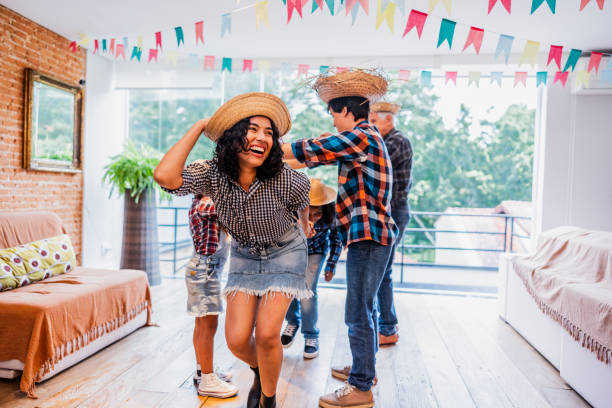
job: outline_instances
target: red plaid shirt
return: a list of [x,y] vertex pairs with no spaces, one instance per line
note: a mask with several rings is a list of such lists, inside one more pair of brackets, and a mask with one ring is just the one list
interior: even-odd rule
[[218,248],[219,240],[219,229],[216,210],[213,201],[205,195],[199,199],[194,197],[189,213],[189,217],[190,227],[194,245],[195,252],[200,255],[207,256],[214,254]]

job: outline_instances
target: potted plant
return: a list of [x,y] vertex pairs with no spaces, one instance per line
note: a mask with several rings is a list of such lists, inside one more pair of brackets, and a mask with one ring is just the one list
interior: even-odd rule
[[147,274],[150,285],[155,285],[161,282],[160,270],[156,196],[157,189],[166,200],[169,196],[161,190],[153,178],[153,172],[160,160],[161,154],[148,146],[144,145],[137,146],[129,141],[124,147],[123,152],[110,158],[111,162],[105,166],[103,182],[111,186],[110,196],[116,191],[125,198],[124,205],[123,239],[121,255],[121,268],[144,270]]

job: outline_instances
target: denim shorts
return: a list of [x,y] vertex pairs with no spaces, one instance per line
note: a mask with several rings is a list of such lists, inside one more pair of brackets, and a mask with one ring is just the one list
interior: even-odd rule
[[295,223],[274,243],[264,249],[256,250],[232,241],[228,280],[224,291],[224,295],[232,295],[238,291],[255,296],[262,296],[270,292],[280,292],[292,298],[302,299],[312,296],[312,292],[308,287],[305,280],[307,264],[307,245],[305,236],[302,229]]
[[188,296],[187,299],[187,311],[191,316],[198,317],[203,317],[209,315],[217,315],[223,312],[223,306],[221,292],[221,281],[222,273],[227,257],[227,251],[219,250],[214,255],[206,256],[196,254],[192,257],[186,268],[185,278]]

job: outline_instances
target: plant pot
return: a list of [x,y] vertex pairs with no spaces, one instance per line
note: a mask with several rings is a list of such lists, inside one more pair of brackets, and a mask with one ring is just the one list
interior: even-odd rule
[[157,216],[157,209],[155,197],[155,191],[145,190],[140,197],[138,203],[130,196],[129,191],[125,192],[124,209],[123,238],[121,257],[121,268],[142,270],[147,273],[149,284],[154,285],[161,283],[159,252],[159,246]]

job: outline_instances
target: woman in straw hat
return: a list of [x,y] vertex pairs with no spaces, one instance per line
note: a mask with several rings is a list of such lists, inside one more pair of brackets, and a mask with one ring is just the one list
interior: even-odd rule
[[[221,106],[212,117],[198,121],[164,156],[155,170],[154,177],[161,186],[171,193],[179,195],[202,194],[209,196],[215,203],[219,222],[233,236],[228,280],[224,292],[227,297],[226,340],[231,352],[249,365],[256,375],[247,400],[247,407],[274,407],[276,387],[280,372],[283,356],[280,335],[283,319],[291,300],[312,296],[305,282],[307,259],[306,233],[311,234],[308,222],[309,182],[306,176],[283,165],[279,138],[288,132],[291,126],[289,113],[284,103],[276,96],[264,93],[248,93],[233,98]],[[201,160],[184,167],[186,159],[202,132],[218,144],[213,160]]]
[[377,129],[368,122],[369,104],[381,98],[387,92],[387,81],[377,73],[359,70],[319,76],[313,86],[319,96],[327,105],[338,133],[321,135],[317,138],[298,141],[282,147],[287,160],[296,159],[310,167],[333,164],[339,167],[337,204],[336,209],[343,244],[348,245],[347,262],[347,290],[345,314],[353,363],[332,368],[332,376],[347,381],[344,387],[320,398],[319,403],[321,407],[370,407],[374,405],[371,388],[375,379],[375,355],[378,348],[375,297],[383,277],[386,265],[397,231],[390,212],[392,173],[391,162],[382,138]]
[[303,358],[311,359],[317,357],[319,353],[319,330],[317,326],[318,313],[317,285],[321,271],[325,267],[325,280],[330,282],[335,272],[335,268],[343,247],[337,229],[334,224],[336,191],[332,188],[322,183],[321,179],[313,178],[309,180],[311,185],[309,219],[312,229],[317,233],[308,239],[308,267],[306,275],[306,281],[309,288],[313,293],[312,297],[300,300],[293,299],[286,316],[287,324],[281,336],[281,342],[284,348],[290,347],[294,340],[301,322],[301,331],[305,340]]

